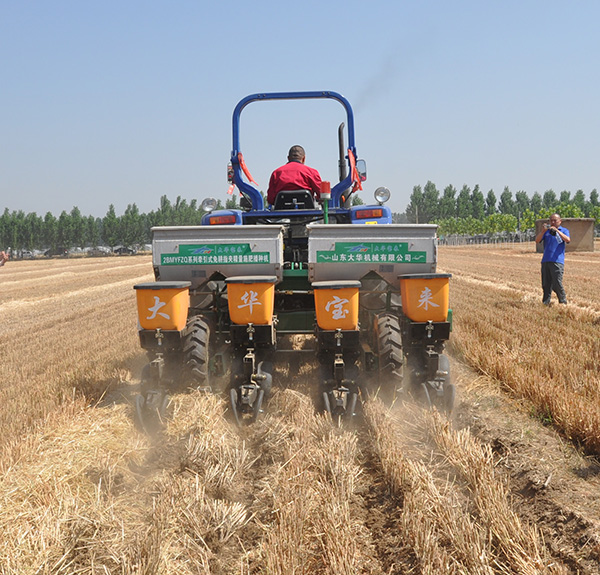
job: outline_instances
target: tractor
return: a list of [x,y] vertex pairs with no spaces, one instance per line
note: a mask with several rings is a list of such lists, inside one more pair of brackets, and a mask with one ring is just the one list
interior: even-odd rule
[[[451,332],[452,314],[448,303],[450,274],[436,273],[437,251],[436,225],[426,224],[394,224],[387,202],[391,194],[387,188],[375,189],[373,205],[352,205],[352,199],[366,180],[366,164],[356,153],[353,109],[347,99],[335,91],[252,94],[242,99],[234,109],[232,149],[227,178],[240,192],[240,209],[215,209],[217,201],[209,197],[201,203],[205,213],[199,226],[169,226],[152,228],[152,258],[155,281],[136,285],[140,343],[150,358],[142,374],[142,390],[136,401],[136,416],[144,426],[163,417],[171,393],[180,386],[213,390],[217,381],[225,381],[225,391],[233,419],[239,426],[254,422],[266,408],[277,364],[297,365],[304,359],[318,363],[318,378],[313,387],[318,406],[339,422],[355,417],[365,393],[376,392],[388,397],[404,395],[448,413],[453,409],[455,391],[444,349]],[[240,145],[240,116],[249,103],[302,99],[332,99],[343,106],[346,120],[338,128],[339,182],[323,182],[319,203],[308,190],[281,190],[273,205],[267,205],[247,168]],[[289,347],[291,336],[306,335],[303,350]]]

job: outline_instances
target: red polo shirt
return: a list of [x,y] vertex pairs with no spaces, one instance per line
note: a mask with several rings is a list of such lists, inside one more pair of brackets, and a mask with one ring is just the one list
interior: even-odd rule
[[317,170],[297,161],[291,161],[286,164],[278,168],[272,173],[269,184],[267,195],[267,200],[269,204],[274,204],[277,193],[283,190],[310,190],[317,200],[320,196],[321,177]]

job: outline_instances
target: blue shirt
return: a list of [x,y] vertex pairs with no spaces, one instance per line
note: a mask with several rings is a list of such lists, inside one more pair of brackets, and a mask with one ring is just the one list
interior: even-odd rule
[[[565,248],[566,244],[558,234],[552,235],[548,229],[542,239],[544,247],[542,262],[554,262],[564,264]],[[569,230],[559,225],[558,230],[568,237],[570,238]]]

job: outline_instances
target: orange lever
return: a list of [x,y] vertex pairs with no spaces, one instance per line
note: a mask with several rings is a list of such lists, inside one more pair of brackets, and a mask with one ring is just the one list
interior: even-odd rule
[[241,168],[244,173],[250,182],[254,183],[258,186],[257,182],[253,179],[246,165],[241,152],[239,153],[238,154],[238,161]]

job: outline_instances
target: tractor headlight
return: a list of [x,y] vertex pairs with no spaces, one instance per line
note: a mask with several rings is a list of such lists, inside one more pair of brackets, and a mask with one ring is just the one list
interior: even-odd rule
[[217,205],[217,200],[209,197],[204,199],[201,204],[201,209],[205,212],[211,213],[216,207]]
[[386,202],[390,199],[391,194],[390,190],[386,187],[380,187],[375,190],[374,195],[376,201],[380,204],[382,204]]

